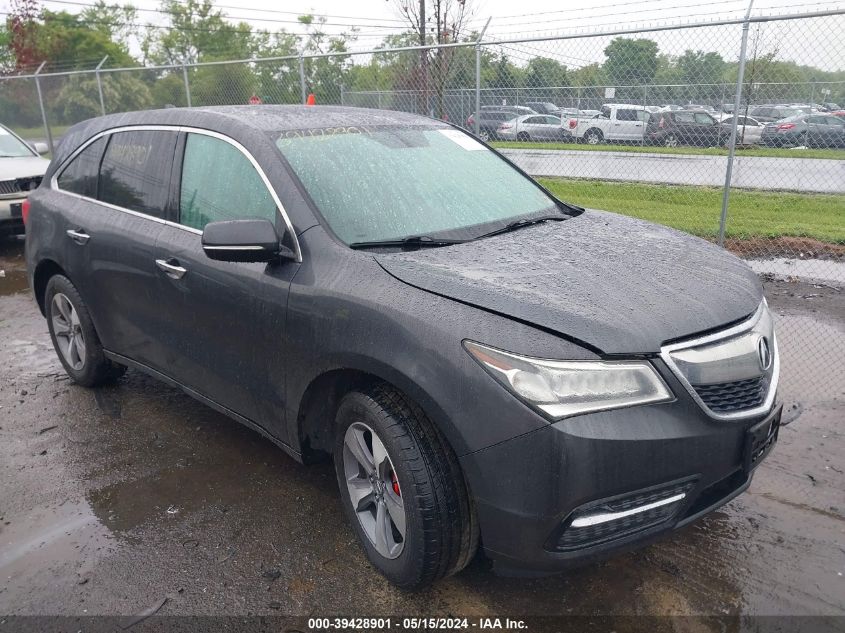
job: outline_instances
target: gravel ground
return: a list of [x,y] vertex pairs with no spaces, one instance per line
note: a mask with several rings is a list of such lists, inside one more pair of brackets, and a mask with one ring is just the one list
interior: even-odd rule
[[[20,240],[0,244],[0,481],[0,615],[121,616],[126,627],[139,615],[283,616],[376,615],[511,617],[582,615],[629,623],[644,630],[659,629],[642,616],[695,615],[712,619],[686,619],[686,630],[725,630],[716,616],[831,616],[822,623],[836,631],[845,626],[845,456],[845,289],[766,280],[767,297],[778,316],[784,370],[781,392],[790,424],[782,429],[779,444],[758,471],[749,491],[699,522],[650,547],[558,576],[536,579],[496,578],[486,561],[478,559],[464,572],[418,594],[397,591],[369,566],[342,515],[332,471],[328,465],[300,466],[259,436],[180,393],[131,370],[116,386],[92,392],[69,383],[52,350],[45,323],[27,289]],[[44,621],[0,617],[0,630],[48,629]]]

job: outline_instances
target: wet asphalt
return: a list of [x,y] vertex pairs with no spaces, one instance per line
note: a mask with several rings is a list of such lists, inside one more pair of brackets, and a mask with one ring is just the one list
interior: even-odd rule
[[[789,420],[772,455],[758,470],[749,491],[702,520],[649,547],[557,576],[537,579],[499,578],[480,557],[459,575],[417,594],[396,590],[370,567],[343,518],[330,465],[300,466],[263,438],[175,390],[132,370],[113,387],[93,391],[73,385],[64,374],[50,344],[46,326],[27,288],[21,240],[0,243],[0,498],[0,615],[131,615],[156,611],[161,615],[414,615],[519,616],[542,615],[828,615],[845,622],[845,376],[841,370],[845,349],[845,289],[797,282],[766,282],[767,297],[777,315],[784,370],[781,391]],[[838,359],[839,372],[829,372],[827,360]]]

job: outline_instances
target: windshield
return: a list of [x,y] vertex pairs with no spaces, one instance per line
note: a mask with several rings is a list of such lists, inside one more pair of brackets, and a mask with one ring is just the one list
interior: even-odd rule
[[33,151],[16,137],[11,134],[8,130],[0,125],[0,157],[30,157],[34,156]]
[[385,128],[369,129],[357,127],[284,132],[276,138],[276,143],[334,233],[347,244],[398,239],[423,235],[466,239],[477,237],[494,225],[539,212],[557,211],[556,202],[490,150],[470,136],[456,129],[410,128]]

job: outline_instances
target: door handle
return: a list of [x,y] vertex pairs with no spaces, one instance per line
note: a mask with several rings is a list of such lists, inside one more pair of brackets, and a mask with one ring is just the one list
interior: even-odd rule
[[83,229],[71,229],[66,231],[67,236],[71,239],[76,243],[80,245],[85,245],[89,241],[90,237]]
[[[173,279],[181,279],[188,270],[183,267],[179,266],[178,263],[174,264],[168,263],[168,260],[159,259],[155,260],[157,266],[168,276]],[[169,261],[177,261],[172,259]]]

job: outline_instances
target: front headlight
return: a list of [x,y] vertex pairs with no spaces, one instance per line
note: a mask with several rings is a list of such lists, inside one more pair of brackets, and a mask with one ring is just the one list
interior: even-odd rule
[[465,340],[464,347],[494,378],[523,401],[555,420],[583,413],[674,400],[671,391],[649,362],[633,360],[625,361],[559,361],[525,357]]

